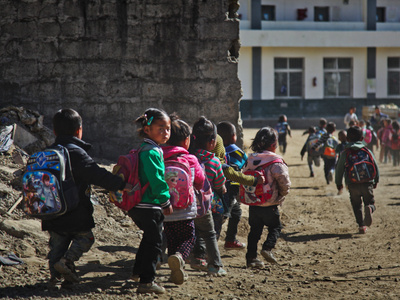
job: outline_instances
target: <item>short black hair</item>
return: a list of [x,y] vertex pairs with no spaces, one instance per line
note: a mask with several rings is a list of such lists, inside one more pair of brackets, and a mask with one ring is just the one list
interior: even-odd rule
[[325,118],[321,118],[319,122],[319,126],[322,127],[323,127],[327,124],[327,120]]
[[218,123],[217,127],[217,131],[220,136],[222,137],[224,144],[224,146],[227,146],[233,143],[232,137],[235,135],[236,135],[236,129],[234,125],[230,122],[226,121],[221,121],[223,122]]
[[336,129],[336,124],[333,122],[329,122],[327,125],[326,129],[328,133],[333,133]]
[[357,126],[353,126],[348,129],[347,130],[347,140],[350,142],[356,142],[361,140],[363,134],[361,128]]
[[66,109],[62,109],[57,112],[53,117],[53,128],[56,135],[56,136],[67,135],[74,135],[78,129],[82,126],[82,119],[78,112],[72,109],[68,108]]

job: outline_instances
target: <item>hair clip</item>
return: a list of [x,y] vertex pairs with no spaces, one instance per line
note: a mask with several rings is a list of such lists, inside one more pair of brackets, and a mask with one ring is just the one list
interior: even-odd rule
[[193,136],[193,140],[196,140],[196,136],[195,135],[191,135]]
[[154,117],[153,116],[147,121],[147,125],[150,126],[152,122]]

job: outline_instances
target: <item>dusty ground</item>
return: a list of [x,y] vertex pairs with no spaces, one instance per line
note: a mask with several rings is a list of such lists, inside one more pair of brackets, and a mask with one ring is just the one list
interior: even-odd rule
[[[366,235],[359,235],[347,193],[337,196],[334,184],[326,185],[322,177],[322,167],[316,169],[317,178],[310,178],[306,162],[300,160],[299,152],[305,140],[300,131],[294,131],[284,158],[289,166],[293,189],[282,207],[282,219],[285,226],[275,252],[280,265],[267,265],[263,270],[245,269],[245,251],[224,251],[222,240],[218,243],[228,276],[223,278],[211,278],[205,274],[188,268],[189,280],[180,287],[168,282],[169,270],[165,264],[158,273],[157,281],[167,289],[167,294],[159,296],[149,295],[136,295],[136,284],[128,279],[140,238],[139,230],[122,212],[105,202],[105,195],[101,190],[97,190],[98,201],[106,205],[96,205],[95,214],[97,222],[95,233],[97,239],[93,249],[78,262],[78,269],[83,281],[72,290],[47,291],[45,282],[48,278],[47,264],[45,258],[47,250],[46,235],[33,236],[37,221],[28,224],[30,231],[23,238],[14,236],[0,229],[0,249],[2,256],[12,250],[24,259],[25,264],[16,266],[3,266],[0,270],[0,297],[17,299],[26,298],[34,299],[55,298],[84,299],[292,299],[400,299],[400,284],[399,237],[400,191],[399,187],[400,169],[381,164],[381,182],[375,191],[377,207],[371,228]],[[248,231],[246,207],[242,206],[244,213],[239,230],[239,240],[246,242]],[[21,223],[28,222],[17,209],[11,217],[2,215],[0,221]],[[244,132],[247,146],[255,134],[256,130],[249,129]],[[18,194],[14,192],[3,194],[3,201],[9,201]]]

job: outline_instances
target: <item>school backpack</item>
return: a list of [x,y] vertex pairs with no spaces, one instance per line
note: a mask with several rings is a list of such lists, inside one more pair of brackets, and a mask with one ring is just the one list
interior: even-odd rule
[[109,201],[114,204],[118,207],[125,211],[128,211],[138,204],[141,200],[143,194],[150,183],[146,183],[142,188],[139,178],[139,153],[143,148],[138,149],[132,149],[127,155],[123,155],[119,156],[117,163],[113,168],[112,173],[121,177],[126,182],[132,185],[133,187],[131,191],[125,191],[109,192]]
[[170,198],[170,202],[173,208],[180,209],[186,208],[193,203],[193,186],[192,181],[191,170],[190,166],[188,162],[183,155],[174,155],[164,160],[165,168],[165,179],[169,187]]
[[256,170],[248,170],[244,171],[244,175],[258,176],[263,175],[265,178],[265,182],[257,185],[253,186],[240,185],[239,192],[239,198],[242,203],[250,206],[263,204],[267,202],[272,198],[273,192],[273,182],[268,182],[266,170],[267,167],[275,163],[285,163],[282,159],[278,158],[274,160],[262,165],[258,166]]
[[321,136],[320,134],[313,134],[308,138],[307,145],[307,150],[309,155],[312,156],[320,156],[323,154],[324,148],[324,144],[319,145],[319,146],[314,149],[313,150],[314,145],[318,142]]
[[[45,220],[53,219],[66,213],[74,209],[78,206],[79,200],[78,188],[74,180],[71,167],[69,153],[66,147],[59,145],[55,145],[42,151],[37,152],[31,155],[27,163],[26,170],[22,177],[23,193],[23,200],[22,204],[24,212],[29,216]],[[78,147],[69,143],[68,147]]]
[[334,136],[330,136],[326,141],[324,145],[323,157],[327,158],[328,159],[335,159],[336,157],[336,148],[338,144],[338,142]]
[[[210,183],[206,175],[205,175],[205,179],[203,185],[203,186],[200,190],[194,189],[195,194],[196,198],[197,208],[197,214],[196,218],[199,218],[205,215],[211,208],[211,202],[213,198],[213,191]],[[200,162],[200,164],[203,170],[204,174],[205,174],[205,168],[204,164]]]
[[346,158],[345,169],[347,172],[347,176],[351,183],[359,183],[368,182],[374,179],[376,175],[376,170],[375,166],[374,161],[370,152],[367,148],[364,147],[359,149],[345,149],[346,154]]
[[276,124],[275,129],[279,135],[281,135],[286,134],[287,128],[288,123],[286,122],[280,122]]

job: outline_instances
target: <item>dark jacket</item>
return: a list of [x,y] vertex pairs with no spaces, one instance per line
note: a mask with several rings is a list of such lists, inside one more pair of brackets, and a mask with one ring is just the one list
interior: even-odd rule
[[[89,230],[95,226],[93,216],[93,206],[90,200],[90,184],[96,185],[111,191],[123,190],[125,184],[122,178],[114,175],[105,169],[98,166],[97,163],[86,153],[91,147],[91,145],[73,136],[60,136],[56,138],[55,144],[59,144],[65,146],[68,150],[70,155],[72,171],[74,178],[79,190],[79,195],[80,201],[77,208],[61,216],[54,219],[42,221],[42,231],[69,232],[79,232]],[[73,144],[79,147],[68,146],[68,144]]]

